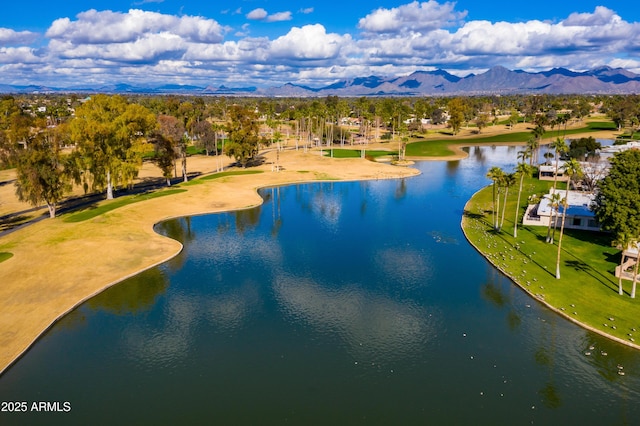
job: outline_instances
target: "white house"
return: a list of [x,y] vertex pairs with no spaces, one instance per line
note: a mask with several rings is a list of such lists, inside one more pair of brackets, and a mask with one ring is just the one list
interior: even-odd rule
[[[595,214],[591,209],[595,195],[593,192],[569,191],[568,196],[568,206],[565,221],[565,229],[577,229],[595,231],[601,230],[595,218]],[[523,225],[544,226],[548,226],[556,222],[559,228],[562,219],[563,209],[562,202],[558,209],[557,214],[551,203],[551,198],[553,194],[553,189],[550,193],[545,195],[538,204],[529,205],[524,216],[523,221]],[[555,189],[563,200],[567,191]]]

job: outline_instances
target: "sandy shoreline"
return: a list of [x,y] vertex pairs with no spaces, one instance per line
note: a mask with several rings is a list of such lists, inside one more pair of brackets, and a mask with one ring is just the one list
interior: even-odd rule
[[[266,163],[256,168],[265,171],[260,174],[225,177],[186,187],[186,192],[129,205],[84,222],[66,223],[59,218],[40,221],[3,237],[0,241],[0,251],[12,252],[14,256],[0,264],[0,348],[0,374],[16,361],[42,334],[67,313],[88,299],[121,281],[168,260],[180,252],[183,247],[179,242],[156,234],[153,229],[154,224],[169,218],[226,211],[257,206],[263,201],[256,191],[262,187],[326,180],[362,180],[398,178],[414,176],[419,173],[416,169],[396,166],[359,159],[343,159],[321,158],[318,153],[289,150],[280,154],[281,172],[272,172],[275,152],[266,153]],[[204,174],[215,171],[215,159],[204,157],[199,160],[192,160],[188,166],[190,172],[198,171]]]

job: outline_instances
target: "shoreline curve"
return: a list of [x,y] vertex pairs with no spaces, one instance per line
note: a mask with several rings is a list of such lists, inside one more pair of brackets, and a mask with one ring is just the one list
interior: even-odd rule
[[[141,265],[129,271],[123,276],[110,280],[106,283],[91,286],[79,297],[74,298],[59,311],[53,309],[56,314],[41,322],[37,330],[27,331],[31,336],[22,339],[19,343],[13,342],[13,353],[4,360],[0,360],[0,377],[19,361],[45,334],[68,314],[90,299],[127,279],[166,262],[180,254],[184,247],[182,243],[170,237],[157,233],[154,228],[158,223],[183,217],[225,213],[258,207],[265,201],[259,192],[263,188],[330,181],[335,182],[398,179],[412,177],[420,174],[419,170],[409,167],[402,167],[370,162],[362,163],[360,168],[352,159],[320,159],[320,167],[305,160],[305,177],[299,174],[304,170],[293,170],[288,173],[268,173],[265,165],[264,173],[258,176],[268,175],[262,183],[256,183],[255,178],[243,179],[241,175],[233,179],[223,179],[191,188],[204,187],[209,190],[194,189],[193,193],[202,192],[208,195],[222,183],[235,183],[236,189],[242,191],[240,204],[236,201],[227,202],[223,200],[207,208],[187,207],[176,213],[156,218],[151,223],[142,219],[142,230],[136,229],[148,238],[165,240],[160,249],[167,253],[157,258],[150,264],[144,264],[144,257]],[[0,318],[0,341],[6,343],[7,335],[13,336],[19,332],[3,330],[7,325],[7,318]],[[353,163],[354,167],[336,169],[335,162],[346,163]],[[142,204],[152,205],[158,202],[157,199],[131,205],[140,208]],[[113,210],[116,214],[131,206]],[[175,194],[173,200],[179,199],[181,194]],[[4,350],[11,349],[10,345],[4,345]],[[19,256],[15,256],[5,262],[9,262]],[[297,153],[290,153],[299,158]],[[98,221],[105,219],[98,216]],[[250,192],[251,198],[246,194]],[[295,177],[290,175],[296,173]]]
[[[491,260],[468,236],[465,227],[465,220],[470,220],[463,215],[461,221],[461,228],[466,239],[471,246],[487,261],[502,274],[508,278],[529,297],[563,318],[587,330],[595,333],[601,336],[634,349],[640,350],[640,345],[626,341],[582,322],[568,315],[564,312],[546,301],[536,296],[513,276]],[[464,206],[463,211],[467,211],[473,197],[487,187],[483,187],[474,193]]]

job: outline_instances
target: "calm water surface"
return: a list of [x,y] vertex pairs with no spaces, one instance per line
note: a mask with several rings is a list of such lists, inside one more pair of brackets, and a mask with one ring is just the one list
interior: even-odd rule
[[495,270],[465,240],[459,226],[464,205],[473,193],[488,183],[485,171],[494,164],[510,169],[514,166],[517,148],[471,148],[469,158],[458,162],[419,162],[421,176],[405,180],[297,185],[263,190],[264,205],[251,210],[173,220],[156,226],[159,232],[185,242],[184,252],[169,262],[117,285],[79,307],[53,327],[23,358],[0,377],[0,401],[70,401],[71,413],[0,414],[0,424],[431,424],[636,424],[640,415],[640,354],[583,330],[541,307]]

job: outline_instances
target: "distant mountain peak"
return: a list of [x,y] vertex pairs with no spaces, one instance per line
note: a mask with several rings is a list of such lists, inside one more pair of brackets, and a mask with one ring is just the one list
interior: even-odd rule
[[209,85],[205,87],[194,85],[170,84],[137,86],[127,83],[116,83],[97,86],[57,88],[34,84],[30,85],[14,85],[0,84],[0,93],[105,93],[132,93],[147,94],[178,93],[188,95],[206,94],[210,95],[322,97],[332,95],[348,97],[357,96],[450,96],[488,94],[627,94],[640,92],[640,75],[621,68],[614,68],[604,65],[582,73],[564,68],[554,68],[547,71],[533,73],[521,70],[510,70],[503,66],[497,65],[480,74],[470,74],[462,78],[441,69],[427,71],[417,70],[409,75],[388,77],[373,75],[343,79],[322,87],[311,87],[289,82],[278,87],[263,88],[249,87],[229,87],[223,83],[218,86]]

